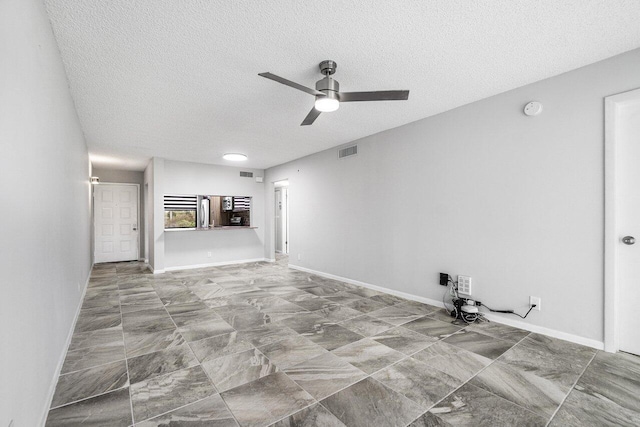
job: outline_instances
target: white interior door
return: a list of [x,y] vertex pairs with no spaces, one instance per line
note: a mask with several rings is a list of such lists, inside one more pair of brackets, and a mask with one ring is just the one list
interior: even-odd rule
[[284,250],[283,243],[283,225],[282,221],[283,217],[283,207],[282,188],[276,188],[275,191],[275,251],[281,254]]
[[134,260],[138,260],[138,186],[128,184],[101,184],[94,186],[94,219],[95,241],[94,255],[96,263]]
[[[618,298],[617,323],[619,350],[640,355],[640,327],[638,327],[638,302],[640,302],[640,98],[636,101],[627,103],[619,107],[616,125],[617,151],[616,156],[617,164],[616,168],[617,198],[617,229],[618,237],[617,260],[617,292]],[[635,244],[630,241],[625,242],[625,236],[635,237]]]
[[283,251],[285,254],[289,254],[289,247],[288,243],[289,237],[289,215],[288,192],[288,188],[283,186],[282,193],[282,200],[283,204],[282,213],[282,217]]

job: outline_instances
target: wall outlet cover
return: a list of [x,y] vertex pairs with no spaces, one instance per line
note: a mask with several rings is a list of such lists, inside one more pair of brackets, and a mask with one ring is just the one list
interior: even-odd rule
[[442,286],[447,286],[449,281],[449,275],[446,273],[439,273],[440,276],[439,283]]
[[534,309],[534,310],[541,311],[541,298],[539,297],[530,296],[530,301],[529,305],[530,307],[535,304],[536,306]]
[[458,292],[462,294],[468,295],[472,295],[472,278],[469,276],[458,275]]

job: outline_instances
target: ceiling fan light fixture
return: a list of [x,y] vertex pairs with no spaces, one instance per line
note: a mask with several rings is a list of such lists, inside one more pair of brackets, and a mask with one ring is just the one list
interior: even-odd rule
[[226,153],[222,156],[224,160],[233,161],[243,161],[247,160],[248,157],[244,154],[240,153]]
[[318,96],[315,101],[315,109],[321,112],[332,112],[338,110],[339,106],[339,100],[334,97],[326,96],[322,97]]

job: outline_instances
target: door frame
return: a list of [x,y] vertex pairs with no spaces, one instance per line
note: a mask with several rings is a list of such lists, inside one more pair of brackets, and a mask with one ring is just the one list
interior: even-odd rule
[[619,143],[616,132],[619,121],[619,108],[629,103],[640,100],[640,88],[630,91],[605,97],[604,106],[605,111],[604,130],[604,218],[604,349],[608,352],[615,352],[619,351],[618,326],[618,302],[617,297],[619,286],[617,279],[616,265],[619,240],[616,230],[616,221],[617,209],[616,156]]
[[[93,247],[91,248],[94,261],[95,259],[95,247],[96,243],[95,232],[95,186],[110,185],[117,185],[124,186],[122,185],[134,186],[136,187],[137,201],[137,219],[136,217],[137,225],[138,236],[137,243],[137,256],[136,261],[140,261],[141,256],[140,251],[141,234],[140,231],[140,184],[136,183],[103,182],[98,182],[100,183],[92,185],[92,230],[94,238],[93,241]],[[145,228],[145,234],[146,232],[146,226]]]
[[[271,246],[273,250],[273,258],[275,261],[276,247],[276,236],[277,232],[276,221],[276,211],[277,207],[275,201],[276,189],[280,187],[287,187],[287,198],[289,193],[289,188],[290,182],[289,178],[283,178],[271,182],[272,188],[273,189],[271,199],[273,203],[273,218],[271,222],[273,229],[272,234],[272,242]],[[289,216],[287,210],[287,223],[286,226],[287,242],[290,240],[289,227]],[[287,255],[290,255],[290,247],[289,243],[286,244]],[[283,181],[287,181],[287,185],[277,185],[285,182]],[[289,209],[287,199],[287,209]]]

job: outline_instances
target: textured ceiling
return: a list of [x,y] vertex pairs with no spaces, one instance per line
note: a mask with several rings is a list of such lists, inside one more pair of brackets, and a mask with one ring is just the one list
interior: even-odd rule
[[[616,0],[513,1],[426,0],[384,1],[360,0],[323,2],[292,0],[265,1],[175,0],[136,1],[126,0],[45,0],[69,78],[70,85],[94,165],[142,170],[151,156],[216,164],[229,164],[220,158],[224,152],[245,152],[249,157],[246,167],[265,168],[432,115],[640,47],[640,2]],[[409,102],[344,103],[336,113],[323,114],[311,127],[298,126],[313,104],[313,97],[256,75],[268,71],[311,87],[321,77],[316,66],[323,59],[334,59],[339,65],[335,76],[344,91],[411,89]]]

